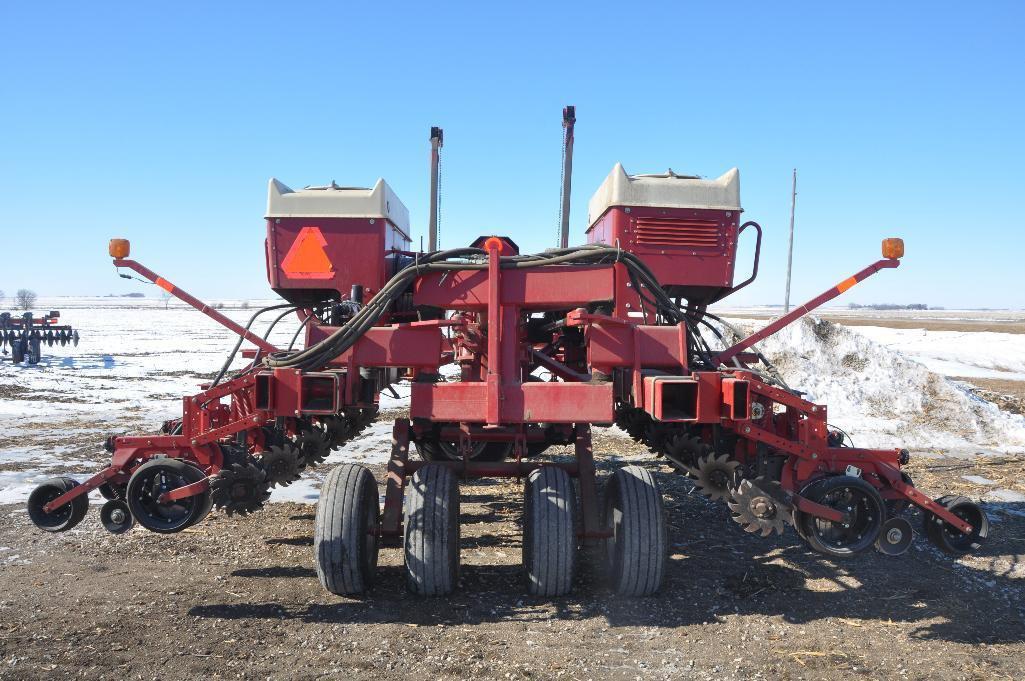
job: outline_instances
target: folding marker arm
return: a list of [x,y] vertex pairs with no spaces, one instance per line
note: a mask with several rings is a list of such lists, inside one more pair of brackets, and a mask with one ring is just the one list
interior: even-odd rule
[[161,277],[136,261],[127,259],[129,252],[129,242],[124,239],[112,239],[109,248],[109,253],[114,259],[114,267],[125,267],[131,269],[169,293],[255,345],[265,352],[276,352],[280,349],[239,325],[226,316]]
[[869,266],[773,322],[767,326],[720,353],[716,357],[716,361],[721,364],[726,363],[755,344],[779,331],[807,313],[834,299],[855,285],[882,269],[898,267],[904,252],[903,241],[899,239],[884,239],[883,244],[883,258]]

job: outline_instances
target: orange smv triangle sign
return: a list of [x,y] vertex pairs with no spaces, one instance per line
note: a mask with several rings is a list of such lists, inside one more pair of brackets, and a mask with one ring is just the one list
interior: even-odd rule
[[281,264],[281,269],[288,277],[298,279],[331,279],[334,274],[334,268],[324,249],[327,243],[319,227],[315,226],[303,226]]

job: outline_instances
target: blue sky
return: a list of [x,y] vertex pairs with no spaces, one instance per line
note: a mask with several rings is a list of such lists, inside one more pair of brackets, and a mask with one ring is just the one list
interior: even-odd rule
[[617,160],[632,174],[673,170],[713,177],[738,165],[746,218],[759,221],[767,231],[759,280],[735,299],[740,304],[782,303],[791,168],[799,169],[794,301],[808,298],[877,258],[880,238],[903,235],[908,245],[905,263],[850,291],[840,302],[917,302],[949,306],[1025,307],[1021,275],[1025,233],[1017,205],[1023,182],[1025,99],[1024,11],[1020,3],[648,3],[389,4],[381,3],[19,3],[8,0],[0,9],[0,290],[29,287],[46,296],[156,290],[115,278],[105,252],[108,237],[129,237],[136,257],[184,288],[207,297],[267,297],[262,248],[267,179],[273,176],[292,186],[329,183],[369,185],[383,176],[410,208],[417,241],[427,224],[429,126],[444,127],[442,246],[462,245],[480,233],[507,233],[532,252],[555,244],[557,227],[562,105],[575,104],[578,115],[571,241],[583,242],[587,200]]

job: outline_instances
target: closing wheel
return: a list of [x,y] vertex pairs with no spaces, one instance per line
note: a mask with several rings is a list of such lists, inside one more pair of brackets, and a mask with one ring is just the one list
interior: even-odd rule
[[876,542],[876,548],[880,553],[893,556],[901,555],[907,551],[912,544],[914,535],[911,523],[907,519],[900,517],[890,517],[883,525],[879,537]]
[[408,588],[414,593],[424,596],[446,595],[454,590],[458,579],[460,541],[458,484],[455,475],[446,465],[431,463],[420,468],[411,478],[405,497],[405,521],[404,554]]
[[376,532],[380,511],[377,484],[369,469],[357,464],[343,464],[331,470],[322,487],[316,513],[314,547],[317,573],[323,587],[334,594],[343,595],[361,594],[368,590],[374,582],[378,559],[378,539]]
[[72,501],[48,513],[43,510],[44,505],[61,496],[79,484],[73,478],[61,477],[48,480],[36,487],[30,495],[27,504],[27,511],[32,522],[40,529],[50,532],[63,532],[71,529],[81,522],[87,512],[89,503],[87,494],[83,494],[77,497]]
[[605,488],[604,527],[613,534],[605,543],[607,572],[612,587],[618,594],[626,596],[648,596],[658,591],[664,579],[668,545],[662,496],[659,487],[650,472],[638,466],[626,466],[615,471]]
[[140,525],[156,533],[174,533],[183,530],[202,519],[210,509],[209,490],[181,499],[161,504],[158,500],[163,493],[203,480],[205,476],[201,470],[181,460],[169,458],[158,458],[143,464],[132,474],[126,489],[126,501],[132,515]]
[[961,555],[979,548],[988,536],[989,530],[989,520],[979,505],[962,496],[948,495],[936,499],[937,503],[945,507],[953,514],[971,525],[973,529],[971,533],[965,534],[930,512],[923,512],[923,523],[926,536],[935,546],[952,555]]
[[116,499],[107,501],[101,508],[100,513],[100,519],[101,523],[107,531],[113,534],[121,534],[131,529],[134,525],[134,520],[126,501]]
[[810,500],[848,514],[848,521],[832,521],[804,513],[799,513],[795,523],[801,528],[799,533],[814,551],[835,557],[848,557],[873,546],[878,538],[886,515],[882,497],[872,485],[857,477],[843,475],[823,479],[805,488],[802,495]]
[[567,594],[571,590],[577,545],[575,529],[575,514],[576,500],[572,481],[566,470],[553,466],[544,466],[531,472],[526,481],[523,531],[522,560],[526,570],[529,594],[551,597]]

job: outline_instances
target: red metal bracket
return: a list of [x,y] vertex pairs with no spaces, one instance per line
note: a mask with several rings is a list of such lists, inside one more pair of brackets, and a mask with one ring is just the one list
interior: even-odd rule
[[410,423],[403,419],[397,419],[393,426],[392,449],[387,469],[385,502],[381,521],[375,532],[379,535],[395,537],[402,535],[402,513],[404,490],[409,466],[408,456]]
[[584,539],[603,539],[612,536],[611,531],[603,527],[598,509],[599,508],[590,427],[589,425],[583,424],[576,427],[575,440],[575,451],[577,459],[577,473],[581,507],[581,531],[579,536]]
[[905,483],[898,470],[890,466],[882,465],[877,465],[877,471],[881,476],[886,478],[891,487],[900,493],[911,502],[942,519],[946,523],[953,526],[963,533],[970,534],[974,529],[972,525],[952,513],[945,507],[935,502],[912,485]]
[[110,479],[121,473],[122,469],[120,465],[111,465],[90,478],[84,482],[77,485],[67,492],[55,498],[43,506],[42,510],[46,513],[51,513],[56,510],[69,503],[80,496],[87,494]]
[[210,489],[209,478],[205,478],[201,480],[169,491],[161,494],[156,501],[160,504],[165,504],[200,494]]
[[588,313],[585,308],[577,308],[570,311],[566,316],[566,325],[570,327],[599,323],[609,325],[616,324],[626,326],[636,326],[641,324],[641,321],[603,315]]
[[792,502],[795,508],[803,513],[835,522],[844,522],[847,518],[847,514],[833,508],[812,501],[799,495],[793,495]]

